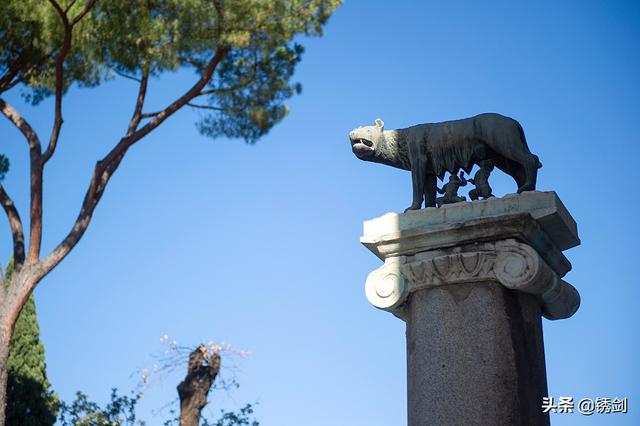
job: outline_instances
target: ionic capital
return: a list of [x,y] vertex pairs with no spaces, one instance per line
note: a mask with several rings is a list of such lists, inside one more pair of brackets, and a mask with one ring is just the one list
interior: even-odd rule
[[444,285],[494,282],[509,289],[520,291],[534,295],[540,300],[543,314],[546,318],[553,319],[567,318],[574,314],[580,303],[579,293],[558,275],[533,248],[514,239],[508,239],[492,242],[478,243],[465,246],[420,252],[412,256],[387,257],[383,266],[370,273],[366,281],[365,292],[368,299],[375,307],[397,313],[412,292]]

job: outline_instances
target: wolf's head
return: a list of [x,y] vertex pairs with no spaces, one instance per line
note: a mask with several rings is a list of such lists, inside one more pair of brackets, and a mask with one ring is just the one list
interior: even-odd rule
[[373,159],[379,151],[384,140],[383,130],[384,128],[384,122],[378,118],[373,126],[357,127],[349,133],[349,137],[352,147],[353,153],[361,160],[373,161]]

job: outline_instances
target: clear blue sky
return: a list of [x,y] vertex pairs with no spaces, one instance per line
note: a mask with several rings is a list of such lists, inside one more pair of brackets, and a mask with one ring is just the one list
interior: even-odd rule
[[[87,233],[75,250],[35,291],[50,380],[65,401],[78,389],[103,402],[112,386],[126,391],[134,386],[133,371],[151,363],[149,355],[160,350],[159,337],[166,333],[187,346],[210,340],[225,341],[252,352],[236,374],[242,387],[230,396],[216,395],[210,410],[260,401],[256,414],[264,426],[401,425],[406,422],[404,323],[366,303],[363,280],[380,262],[358,242],[362,221],[406,207],[410,200],[410,175],[404,172],[356,160],[346,139],[349,129],[383,117],[388,129],[494,111],[511,116],[522,122],[531,148],[543,161],[537,188],[556,191],[578,223],[582,245],[566,253],[574,268],[566,277],[582,294],[582,306],[573,319],[544,323],[549,389],[550,396],[629,397],[629,415],[558,414],[551,418],[555,425],[631,425],[640,423],[639,312],[637,163],[640,152],[638,122],[640,115],[640,3],[631,1],[450,1],[347,1],[330,20],[323,38],[302,40],[308,50],[294,78],[304,84],[303,94],[290,101],[291,115],[254,146],[231,140],[209,140],[199,135],[193,125],[198,113],[182,111],[132,150],[113,179]],[[59,149],[46,174],[44,251],[54,247],[74,221],[94,164],[122,135],[133,106],[134,87],[131,81],[115,81],[97,89],[72,89],[66,98],[65,121]],[[13,168],[5,183],[25,218],[27,214],[27,151],[17,132],[2,119],[0,152],[9,155]],[[139,408],[150,425],[161,421],[150,413],[175,398],[176,375],[148,391]],[[160,105],[191,83],[190,72],[152,82],[151,107]],[[51,126],[51,101],[35,110],[10,97],[44,135]],[[513,181],[496,173],[494,188],[498,196],[516,191]],[[10,233],[0,225],[0,259],[10,257]]]

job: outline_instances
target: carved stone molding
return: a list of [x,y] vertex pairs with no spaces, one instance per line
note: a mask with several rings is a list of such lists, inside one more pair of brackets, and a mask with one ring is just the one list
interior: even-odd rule
[[579,294],[571,285],[562,280],[558,274],[551,268],[534,249],[513,239],[507,239],[488,243],[478,243],[460,247],[422,252],[412,256],[398,256],[386,258],[384,265],[369,274],[365,287],[366,298],[376,307],[399,314],[402,306],[412,292],[437,286],[479,282],[495,282],[507,288],[535,295],[540,300],[544,316],[550,319],[568,318],[577,311],[580,301]]
[[426,260],[407,263],[401,266],[401,271],[411,283],[429,283],[429,286],[455,283],[460,282],[471,282],[485,279],[491,271],[493,267],[496,255],[494,252],[486,251],[479,251],[468,253],[455,253],[447,255],[439,256]]

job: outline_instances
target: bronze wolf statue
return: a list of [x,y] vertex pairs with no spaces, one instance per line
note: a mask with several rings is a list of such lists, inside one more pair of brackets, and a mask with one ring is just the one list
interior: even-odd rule
[[443,179],[446,172],[456,175],[460,169],[470,174],[473,165],[485,160],[491,160],[496,167],[513,177],[517,184],[519,193],[528,190],[535,190],[538,169],[542,166],[537,156],[531,153],[528,147],[522,127],[516,120],[496,113],[486,113],[469,118],[438,123],[421,124],[403,129],[385,130],[383,121],[379,119],[375,120],[375,125],[357,128],[348,133],[354,154],[361,160],[375,162],[410,171],[412,175],[413,203],[404,211],[420,209],[425,198],[427,207],[436,207],[437,178]]

